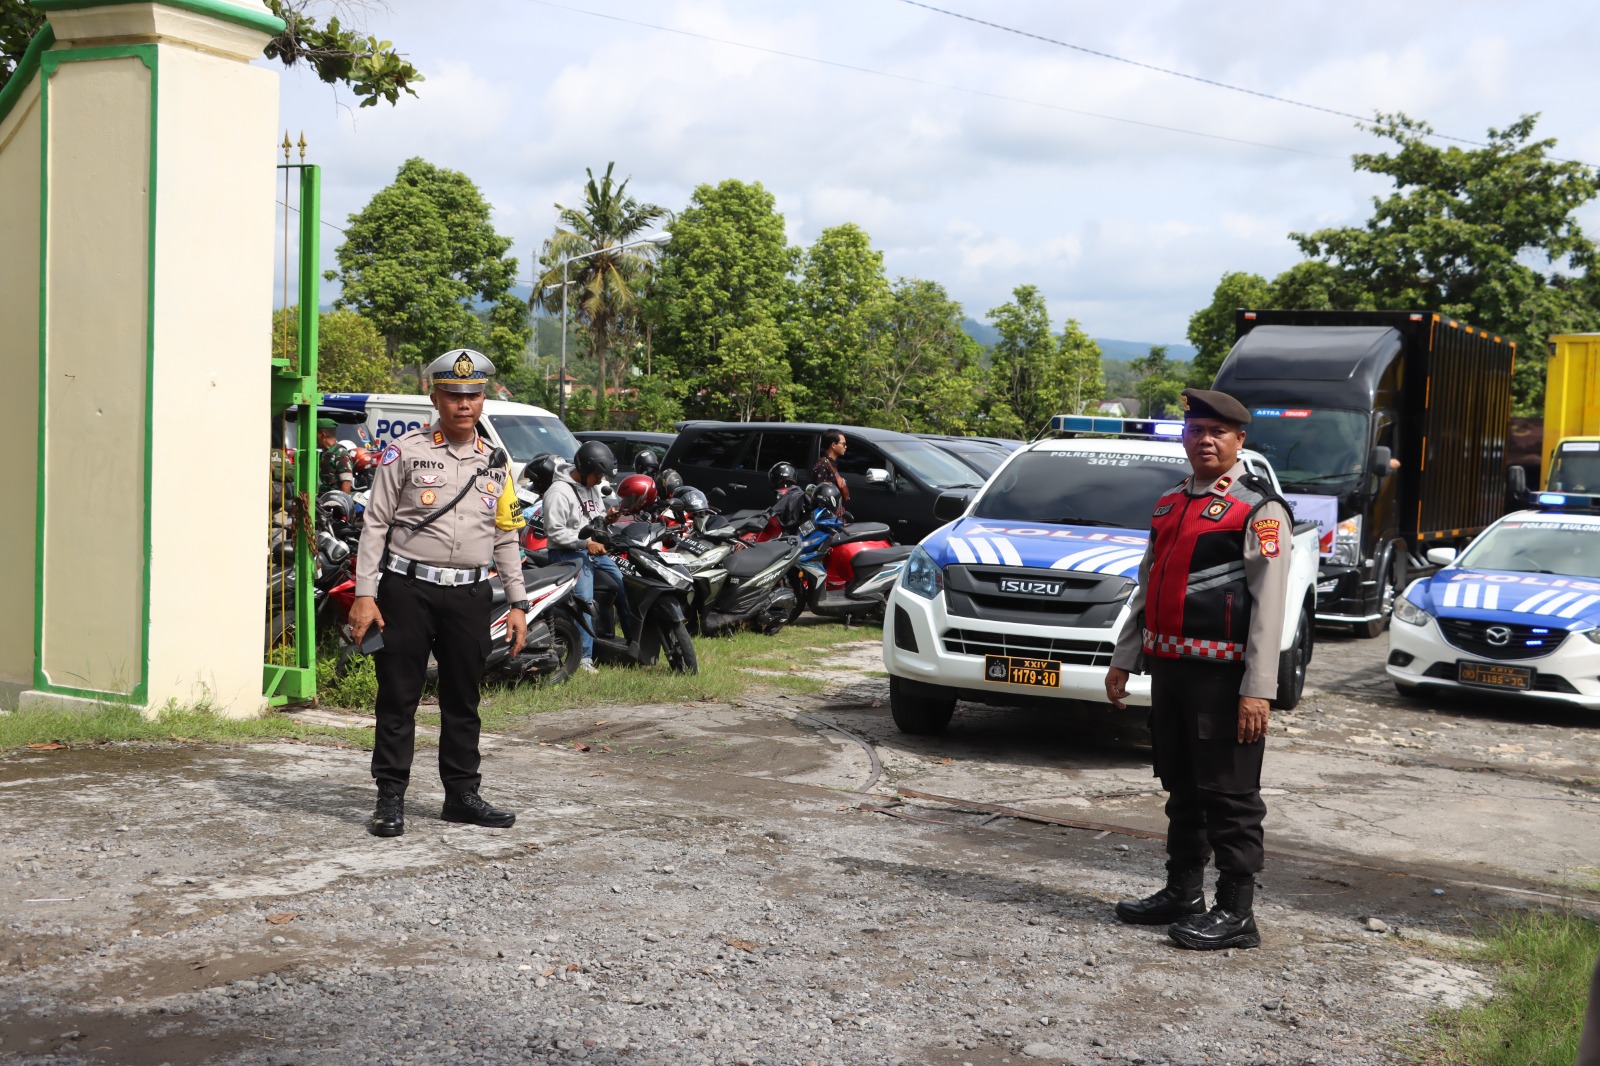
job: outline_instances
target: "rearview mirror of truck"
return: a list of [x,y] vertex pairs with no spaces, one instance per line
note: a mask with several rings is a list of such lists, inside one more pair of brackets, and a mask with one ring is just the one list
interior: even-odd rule
[[1381,478],[1387,477],[1392,471],[1391,465],[1392,455],[1391,449],[1386,446],[1376,446],[1372,452],[1370,472],[1375,476]]

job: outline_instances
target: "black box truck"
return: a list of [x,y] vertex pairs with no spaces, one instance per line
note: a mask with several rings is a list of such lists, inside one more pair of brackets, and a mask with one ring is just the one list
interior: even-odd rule
[[1234,395],[1253,411],[1245,446],[1261,451],[1272,463],[1298,519],[1318,522],[1322,555],[1317,586],[1317,621],[1351,624],[1359,635],[1376,636],[1386,628],[1396,593],[1423,568],[1429,547],[1460,546],[1503,513],[1506,495],[1506,452],[1515,343],[1432,312],[1241,310],[1236,319],[1237,341],[1217,373],[1213,387]]

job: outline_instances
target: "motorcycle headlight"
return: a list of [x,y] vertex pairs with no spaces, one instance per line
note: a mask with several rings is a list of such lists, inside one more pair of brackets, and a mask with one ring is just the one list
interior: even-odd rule
[[1403,594],[1396,599],[1393,612],[1394,619],[1408,624],[1420,626],[1425,624],[1429,621],[1430,615]]
[[1361,556],[1361,516],[1341,520],[1336,526],[1332,549],[1328,560],[1331,564],[1354,566],[1359,565]]
[[918,545],[908,558],[902,571],[901,584],[906,590],[924,598],[932,599],[943,590],[943,571],[925,550]]

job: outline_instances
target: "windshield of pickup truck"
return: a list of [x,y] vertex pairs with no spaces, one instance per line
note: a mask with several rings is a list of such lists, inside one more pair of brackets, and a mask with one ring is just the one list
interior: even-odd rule
[[1589,442],[1575,441],[1566,444],[1558,450],[1553,460],[1547,482],[1548,488],[1553,491],[1582,492],[1600,493],[1600,442]]
[[512,414],[494,414],[492,418],[493,425],[515,462],[524,463],[542,453],[549,452],[569,460],[573,458],[579,443],[569,430],[556,417]]
[[1317,484],[1330,484],[1359,477],[1364,472],[1368,438],[1368,414],[1356,411],[1256,407],[1246,431],[1246,447],[1261,453],[1269,460],[1285,488]]
[[1156,500],[1191,472],[1183,454],[1058,450],[1036,450],[1017,455],[979,496],[970,516],[1041,523],[1087,525],[1148,530]]
[[984,479],[969,467],[945,452],[931,445],[922,443],[913,444],[899,441],[876,442],[896,463],[928,487],[940,491],[954,489],[979,487]]

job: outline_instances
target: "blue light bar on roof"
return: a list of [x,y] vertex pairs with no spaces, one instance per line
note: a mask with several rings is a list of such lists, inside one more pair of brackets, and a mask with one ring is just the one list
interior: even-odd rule
[[1183,430],[1183,422],[1058,414],[1051,419],[1051,430],[1065,433],[1088,433],[1104,435],[1142,437],[1181,437]]
[[1537,501],[1540,505],[1551,506],[1562,506],[1567,502],[1566,498],[1562,493],[1539,493]]

